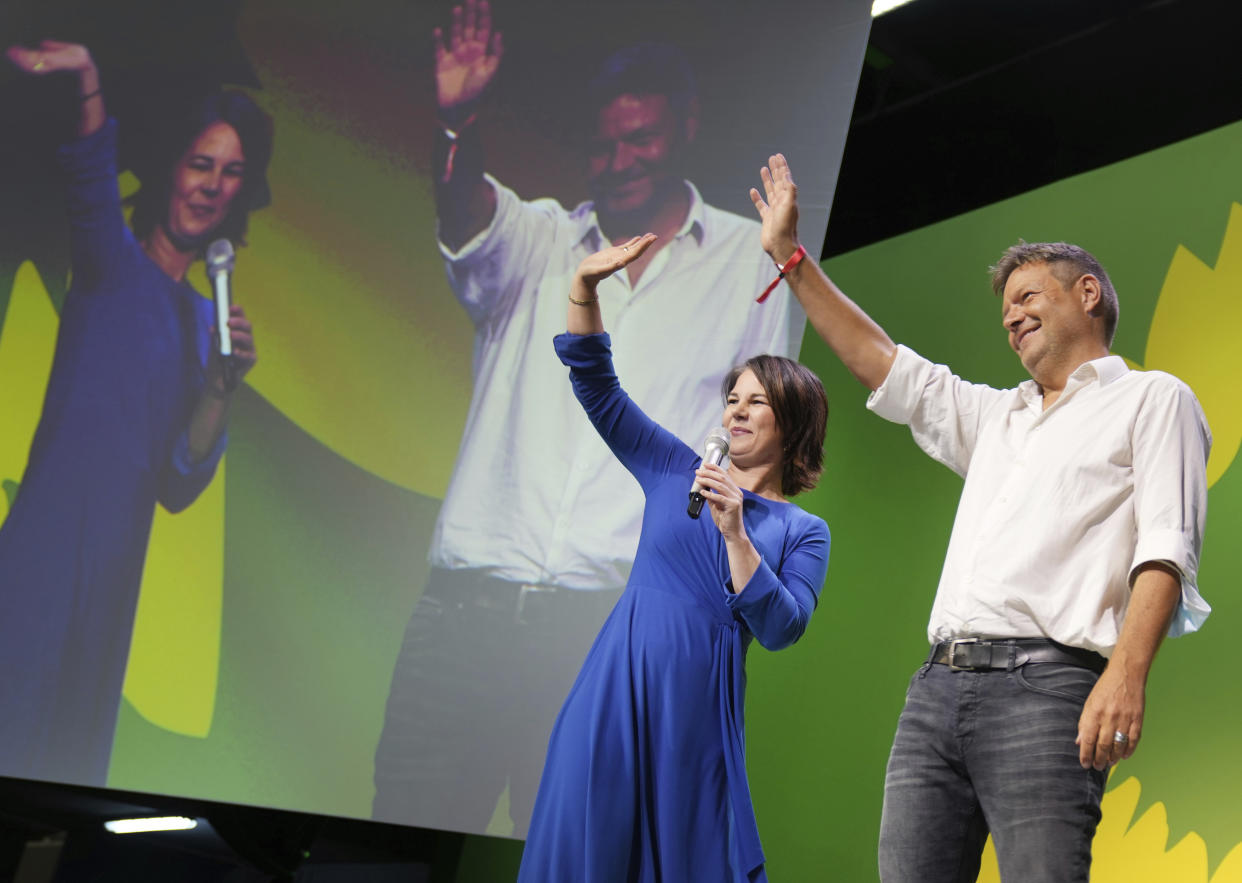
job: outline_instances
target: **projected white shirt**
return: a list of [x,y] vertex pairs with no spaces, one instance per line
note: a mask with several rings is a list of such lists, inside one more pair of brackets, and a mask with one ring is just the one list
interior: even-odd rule
[[[452,289],[475,323],[474,389],[456,465],[431,543],[431,563],[442,568],[475,568],[516,583],[549,584],[584,590],[623,587],[638,543],[643,500],[639,485],[612,456],[573,397],[566,370],[553,351],[552,337],[565,329],[569,285],[580,260],[605,245],[591,202],[568,212],[553,199],[524,202],[490,176],[498,206],[491,225],[456,253],[440,245]],[[757,353],[797,356],[805,323],[804,314],[784,284],[762,305],[754,300],[777,272],[759,246],[758,223],[712,207],[687,183],[693,201],[685,224],[631,287],[624,273],[605,280],[598,288],[605,327],[612,335],[615,366],[624,388],[646,413],[696,449],[722,416],[721,382],[730,367]]]
[[972,636],[1049,638],[1109,655],[1116,643],[1135,567],[1150,560],[1171,563],[1181,574],[1182,600],[1169,632],[1173,636],[1196,630],[1210,612],[1195,586],[1207,503],[1205,467],[1212,439],[1202,409],[1188,386],[1162,371],[1130,371],[1120,357],[1110,356],[1083,364],[1071,375],[1061,396],[1046,412],[1034,380],[1007,391],[968,383],[902,346],[884,384],[869,397],[868,407],[892,422],[907,423],[923,451],[966,478],[929,624],[930,641]]

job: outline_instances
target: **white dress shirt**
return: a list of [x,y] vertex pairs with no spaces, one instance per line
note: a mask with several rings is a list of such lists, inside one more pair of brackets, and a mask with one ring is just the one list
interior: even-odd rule
[[1043,637],[1109,655],[1116,644],[1137,567],[1145,562],[1164,561],[1180,572],[1182,597],[1169,632],[1173,636],[1196,630],[1210,612],[1196,585],[1207,498],[1205,467],[1212,439],[1202,410],[1190,388],[1169,373],[1129,370],[1120,357],[1110,356],[1085,363],[1072,373],[1061,396],[1045,411],[1040,387],[1032,380],[1006,391],[968,383],[902,346],[885,382],[869,398],[868,407],[892,422],[907,423],[923,451],[966,478],[929,624],[929,641],[963,637]]
[[[550,198],[526,202],[488,176],[498,199],[492,224],[455,253],[440,243],[451,287],[475,324],[474,389],[456,465],[437,523],[430,554],[434,566],[477,569],[516,583],[551,584],[574,589],[620,588],[625,583],[640,532],[643,498],[638,484],[613,457],[573,397],[567,373],[553,350],[552,336],[565,330],[570,280],[582,259],[606,244],[591,202],[569,212]],[[645,412],[695,449],[722,417],[721,380],[732,366],[759,353],[797,356],[806,317],[784,284],[762,305],[754,301],[777,271],[760,246],[758,223],[708,206],[688,182],[692,204],[684,226],[661,248],[633,288],[625,271],[603,281],[598,290],[604,325],[612,335],[616,371],[626,390]]]

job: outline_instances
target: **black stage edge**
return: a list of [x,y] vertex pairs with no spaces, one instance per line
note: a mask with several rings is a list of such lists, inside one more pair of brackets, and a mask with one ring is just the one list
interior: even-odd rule
[[[419,828],[189,799],[0,777],[0,880],[18,883],[131,883],[142,879],[184,883],[420,883],[453,883],[465,835]],[[198,819],[199,827],[189,831],[120,835],[109,833],[102,826],[107,819],[154,815],[179,815]]]

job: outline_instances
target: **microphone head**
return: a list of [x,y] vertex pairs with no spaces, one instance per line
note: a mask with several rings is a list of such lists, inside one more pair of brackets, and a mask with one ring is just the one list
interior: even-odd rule
[[704,447],[705,451],[709,451],[713,449],[720,449],[722,457],[728,455],[730,447],[730,436],[728,431],[722,426],[717,426],[709,432],[704,442]]
[[220,238],[210,243],[206,252],[206,265],[208,276],[213,277],[222,272],[232,272],[235,262],[235,254],[233,246],[230,240],[226,238]]

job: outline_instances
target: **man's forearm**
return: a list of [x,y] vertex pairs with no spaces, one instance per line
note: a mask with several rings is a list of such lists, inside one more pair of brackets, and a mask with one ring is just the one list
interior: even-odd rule
[[483,177],[484,161],[482,143],[471,121],[458,129],[440,129],[435,136],[432,173],[434,180],[441,241],[452,250],[459,249],[486,228],[496,211],[496,195]]
[[1181,596],[1180,577],[1169,565],[1154,562],[1141,565],[1135,580],[1121,633],[1109,663],[1110,668],[1118,667],[1127,678],[1140,678],[1145,681],[1155,655],[1166,633]]
[[886,378],[896,356],[896,346],[884,330],[838,288],[824,273],[815,261],[803,259],[790,269],[785,278],[804,309],[812,326],[854,376],[870,390],[876,390]]
[[1080,721],[1077,742],[1082,766],[1103,770],[1110,764],[1132,756],[1141,738],[1145,709],[1145,692],[1148,673],[1180,599],[1180,577],[1171,566],[1156,562],[1149,562],[1141,566],[1132,588],[1130,602],[1118,641],[1107,667],[1086,701]]

